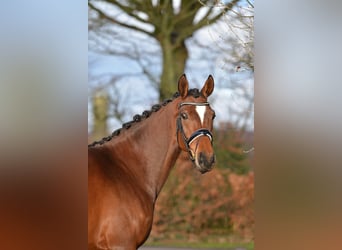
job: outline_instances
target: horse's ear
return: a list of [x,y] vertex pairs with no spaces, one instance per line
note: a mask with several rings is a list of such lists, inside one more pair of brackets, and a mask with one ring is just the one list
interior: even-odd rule
[[186,97],[188,93],[188,89],[189,87],[188,82],[186,78],[186,76],[184,73],[180,78],[178,82],[178,88],[179,94],[183,97],[181,98],[185,98]]
[[214,89],[214,80],[212,76],[213,75],[209,75],[209,76],[201,90],[201,94],[205,97],[207,97],[211,95]]

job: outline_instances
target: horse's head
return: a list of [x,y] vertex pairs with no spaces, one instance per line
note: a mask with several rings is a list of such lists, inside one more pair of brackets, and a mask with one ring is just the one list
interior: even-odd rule
[[207,101],[208,96],[210,96],[214,89],[214,81],[212,76],[210,74],[201,90],[190,93],[187,80],[185,74],[178,80],[178,89],[180,96],[180,102],[178,106],[177,129],[177,138],[179,147],[183,150],[188,152],[197,169],[202,173],[204,173],[212,169],[215,162],[215,158],[212,141],[213,142],[212,130],[213,128],[213,120],[215,117],[215,113]]

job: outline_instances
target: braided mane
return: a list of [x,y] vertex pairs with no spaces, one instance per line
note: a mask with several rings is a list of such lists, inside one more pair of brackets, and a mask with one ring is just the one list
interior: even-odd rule
[[[139,122],[148,118],[152,113],[152,112],[156,112],[161,108],[171,102],[175,99],[180,96],[179,92],[176,92],[172,97],[171,99],[167,99],[165,100],[160,104],[156,104],[152,106],[151,110],[145,110],[141,115],[137,114],[133,116],[133,120],[125,123],[123,123],[122,128],[120,128],[116,130],[110,135],[101,139],[102,140],[92,142],[92,143],[88,145],[88,148],[94,147],[97,145],[101,145],[108,141],[112,140],[113,138],[114,137],[119,136],[122,129],[128,129],[135,123]],[[200,91],[196,88],[192,89],[190,89],[187,96],[192,96],[196,98],[200,97],[201,95]]]

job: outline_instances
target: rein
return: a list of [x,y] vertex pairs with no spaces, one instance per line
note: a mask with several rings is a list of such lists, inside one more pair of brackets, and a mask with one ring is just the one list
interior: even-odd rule
[[[191,134],[189,138],[187,138],[184,132],[184,131],[181,120],[182,119],[180,113],[176,121],[177,129],[177,135],[179,131],[180,132],[182,136],[185,145],[190,157],[191,161],[195,160],[194,156],[190,148],[190,144],[197,139],[202,136],[207,136],[210,140],[212,144],[213,138],[212,134],[208,129],[202,128],[197,130]],[[202,106],[209,106],[208,102],[199,103],[193,102],[184,102],[179,104],[178,109],[185,105]],[[178,135],[177,137],[177,142],[178,140]]]

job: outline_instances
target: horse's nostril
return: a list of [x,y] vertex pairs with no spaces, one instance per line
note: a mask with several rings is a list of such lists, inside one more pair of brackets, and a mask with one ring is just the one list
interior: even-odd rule
[[206,155],[204,153],[200,152],[198,162],[201,166],[202,165],[209,167],[214,163],[215,163],[215,155],[214,155],[209,158],[210,157],[206,157]]
[[199,158],[199,164],[202,165],[205,161],[205,157],[203,153],[201,152],[200,151]]
[[210,164],[214,164],[215,162],[215,155],[213,155],[210,159]]

